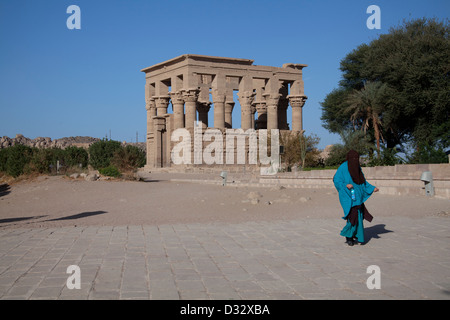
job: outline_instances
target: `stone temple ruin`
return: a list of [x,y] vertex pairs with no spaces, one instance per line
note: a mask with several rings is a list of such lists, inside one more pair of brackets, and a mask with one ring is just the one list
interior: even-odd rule
[[[303,133],[302,118],[302,108],[307,98],[304,93],[304,84],[302,78],[302,69],[308,65],[288,63],[280,67],[263,66],[253,65],[254,60],[186,54],[143,69],[146,77],[145,92],[147,115],[147,162],[146,169],[151,170],[155,168],[174,167],[171,157],[171,151],[174,145],[171,136],[174,130],[184,128],[194,135],[194,128],[201,128],[203,133],[208,128],[219,129],[225,136],[229,128],[240,128],[237,134],[248,135],[249,129],[262,130],[269,129],[289,130]],[[240,125],[232,124],[232,113],[235,106],[234,93],[236,91],[240,107],[241,121]],[[287,121],[288,106],[291,105],[292,119],[291,129]],[[213,124],[208,122],[208,112],[213,111]],[[201,141],[203,149],[209,141]],[[190,148],[194,149],[194,139],[192,139]],[[171,103],[172,114],[167,112]],[[249,147],[247,142],[246,147],[247,154]]]

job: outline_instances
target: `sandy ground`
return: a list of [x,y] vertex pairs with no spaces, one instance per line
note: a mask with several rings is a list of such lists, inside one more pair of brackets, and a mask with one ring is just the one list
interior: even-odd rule
[[[196,223],[262,221],[285,219],[289,220],[309,218],[341,218],[342,212],[335,189],[284,188],[276,187],[254,187],[230,185],[225,186],[202,183],[171,181],[171,174],[160,174],[157,178],[144,181],[93,181],[75,180],[60,176],[42,176],[31,180],[0,186],[0,229],[22,227],[27,228],[94,225],[155,225],[185,223]],[[376,216],[400,216],[416,218],[432,215],[448,216],[450,212],[450,200],[418,196],[394,196],[375,193],[365,204],[376,220]]]

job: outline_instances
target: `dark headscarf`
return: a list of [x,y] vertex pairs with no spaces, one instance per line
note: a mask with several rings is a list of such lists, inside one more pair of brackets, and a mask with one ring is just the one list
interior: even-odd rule
[[350,150],[347,154],[346,159],[348,162],[348,169],[354,183],[359,184],[363,184],[365,181],[365,179],[360,166],[359,161],[359,154],[354,150]]

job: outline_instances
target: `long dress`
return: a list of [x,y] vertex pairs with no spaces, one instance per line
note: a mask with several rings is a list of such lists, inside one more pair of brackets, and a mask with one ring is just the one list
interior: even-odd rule
[[[357,223],[352,225],[348,218],[351,208],[357,206],[361,205],[370,198],[375,188],[375,187],[366,181],[361,184],[354,183],[348,169],[348,163],[346,160],[338,169],[333,178],[334,185],[339,194],[339,200],[343,210],[344,214],[342,218],[347,220],[347,223],[341,231],[340,235],[348,238],[352,238],[356,237],[360,244],[364,242],[363,210],[359,208]],[[351,191],[347,188],[347,184],[352,184],[355,191],[356,200],[352,200],[351,195]]]

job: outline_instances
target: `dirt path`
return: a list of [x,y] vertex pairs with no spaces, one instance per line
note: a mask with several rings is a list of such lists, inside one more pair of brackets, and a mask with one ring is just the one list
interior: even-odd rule
[[[169,181],[171,176],[167,175],[168,180],[157,179],[146,182],[128,181],[93,181],[75,180],[64,177],[42,176],[30,181],[24,181],[3,187],[0,191],[0,228],[9,228],[24,227],[28,228],[91,225],[154,225],[184,223],[238,222],[251,221],[311,218],[341,218],[342,211],[338,201],[337,192],[333,189],[319,189],[297,188],[226,186],[207,184]],[[406,216],[415,218],[430,215],[448,215],[450,211],[450,200],[431,198],[424,196],[397,196],[374,194],[366,203],[369,210],[374,216]]]

